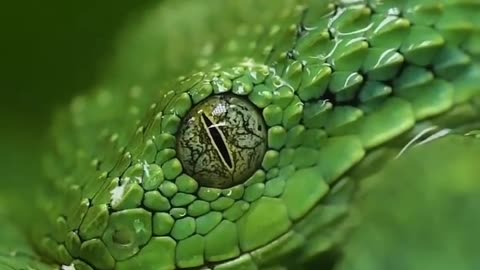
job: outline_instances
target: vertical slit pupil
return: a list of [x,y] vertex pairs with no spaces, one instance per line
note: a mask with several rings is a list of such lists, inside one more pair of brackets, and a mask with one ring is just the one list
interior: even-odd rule
[[219,150],[220,154],[225,162],[226,162],[227,166],[231,169],[233,168],[233,163],[231,158],[226,144],[222,137],[219,129],[213,125],[212,121],[203,113],[202,112],[202,117],[207,127],[207,130],[212,138],[213,138],[213,141]]

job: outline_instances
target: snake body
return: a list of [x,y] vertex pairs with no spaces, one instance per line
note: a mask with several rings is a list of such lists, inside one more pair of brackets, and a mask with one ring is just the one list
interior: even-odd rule
[[[76,98],[70,107],[58,114],[52,133],[53,146],[46,165],[47,189],[38,199],[38,215],[30,234],[33,246],[43,260],[57,268],[83,270],[146,270],[203,269],[224,270],[299,269],[312,261],[328,270],[335,260],[345,232],[344,220],[360,180],[378,170],[385,161],[392,159],[407,142],[443,135],[445,130],[467,129],[478,120],[480,35],[480,0],[405,1],[231,1],[163,3],[130,29],[111,71],[92,94]],[[191,115],[193,108],[199,108],[198,119]]]

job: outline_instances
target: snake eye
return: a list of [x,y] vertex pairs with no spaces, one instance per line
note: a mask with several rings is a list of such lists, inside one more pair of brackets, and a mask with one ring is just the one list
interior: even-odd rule
[[216,95],[209,98],[192,108],[184,119],[177,136],[177,150],[178,156],[187,174],[193,176],[203,187],[227,188],[246,181],[259,167],[266,150],[266,129],[262,117],[254,106],[248,101],[234,95]]

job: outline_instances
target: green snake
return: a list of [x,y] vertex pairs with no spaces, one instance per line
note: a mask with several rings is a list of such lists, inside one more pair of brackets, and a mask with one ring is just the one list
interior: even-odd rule
[[480,40],[479,0],[344,0],[334,1],[292,0],[246,1],[222,0],[189,1],[167,1],[148,11],[132,23],[121,38],[110,70],[89,94],[75,98],[69,106],[57,114],[51,132],[51,146],[46,158],[43,188],[31,202],[31,219],[17,231],[26,241],[5,247],[0,269],[124,270],[128,269],[157,270],[192,269],[232,270],[293,269],[315,265],[315,269],[333,269],[349,228],[346,222],[359,184],[406,150],[452,133],[462,133],[476,129],[479,118]]

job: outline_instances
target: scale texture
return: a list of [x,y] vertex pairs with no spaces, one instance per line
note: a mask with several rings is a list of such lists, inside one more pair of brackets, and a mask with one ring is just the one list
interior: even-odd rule
[[[479,119],[478,102],[480,71],[480,0],[378,1],[249,1],[166,1],[147,11],[129,27],[121,38],[110,70],[91,93],[77,98],[56,116],[52,131],[52,147],[46,158],[45,189],[36,199],[32,215],[36,221],[25,229],[36,255],[28,261],[34,269],[119,270],[135,269],[150,270],[198,269],[229,270],[298,269],[314,263],[320,269],[332,269],[348,228],[345,224],[358,183],[364,178],[377,171],[412,139],[437,136],[447,129],[452,132],[472,129]],[[264,151],[245,182],[237,181],[227,187],[214,174],[207,180],[184,169],[177,142],[191,108],[213,97],[232,95],[248,103],[265,124]],[[5,260],[14,269],[23,269],[23,259],[13,256]],[[229,133],[223,126],[219,132]],[[189,142],[203,141],[195,137]]]

